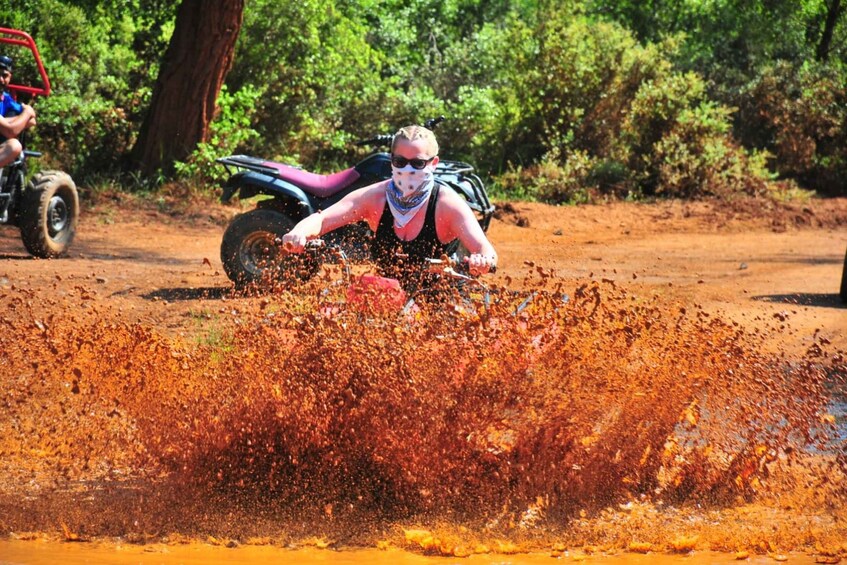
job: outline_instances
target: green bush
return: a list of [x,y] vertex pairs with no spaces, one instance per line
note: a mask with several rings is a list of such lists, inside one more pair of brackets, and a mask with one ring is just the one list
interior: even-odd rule
[[[138,118],[158,68],[141,59],[134,47],[141,25],[131,17],[133,9],[143,12],[137,1],[113,6],[114,12],[107,12],[103,5],[88,12],[75,4],[58,0],[44,0],[39,2],[25,2],[16,7],[16,26],[27,31],[35,38],[50,78],[52,89],[51,96],[37,100],[38,125],[32,132],[31,144],[45,153],[44,165],[64,168],[79,182],[89,177],[118,173],[122,167],[122,157],[132,145],[139,123]],[[17,77],[25,81],[35,81],[35,68],[31,67]]]
[[561,159],[554,155],[548,156],[539,163],[526,168],[517,167],[497,177],[494,193],[504,199],[517,200],[521,199],[538,200],[560,204],[572,204],[594,202],[599,195],[592,177],[596,164],[586,152],[574,151],[561,165]]
[[[628,105],[617,110],[622,117],[619,134],[613,145],[612,154],[619,160],[628,164],[636,175],[643,191],[649,194],[653,192],[655,187],[656,162],[651,157],[654,148],[678,123],[683,112],[701,103],[704,98],[704,83],[698,76],[692,73],[683,74],[675,73],[666,65],[662,65],[660,73],[656,73],[636,86]],[[728,129],[720,120],[709,120],[708,124],[702,123],[703,128],[710,127],[709,134],[725,134]]]
[[656,172],[655,194],[677,198],[698,198],[706,196],[729,198],[737,194],[761,195],[765,193],[772,176],[765,167],[766,154],[760,153],[751,155],[722,133],[716,134],[711,128],[712,115],[725,116],[727,110],[706,105],[693,111],[682,112],[674,128],[656,144],[648,162],[651,170]]
[[[660,44],[639,45],[629,32],[617,25],[573,17],[562,19],[553,14],[545,22],[543,38],[532,47],[539,51],[534,62],[519,53],[512,55],[513,67],[508,72],[521,78],[514,83],[504,83],[496,89],[495,100],[506,101],[516,110],[511,116],[527,116],[523,122],[505,119],[500,130],[492,129],[507,143],[524,144],[524,149],[513,152],[512,170],[498,179],[504,191],[523,191],[539,199],[557,202],[571,202],[601,196],[659,195],[677,197],[726,196],[736,192],[762,193],[770,176],[763,166],[763,156],[749,155],[731,136],[733,110],[708,100],[705,82],[697,73],[676,71],[671,59],[680,47],[680,37],[669,38]],[[516,23],[512,34],[519,34],[526,22]],[[504,129],[514,127],[521,135],[510,135]],[[528,152],[543,152],[543,158]]]
[[590,186],[596,187],[601,194],[621,197],[625,197],[634,192],[632,181],[632,173],[626,165],[618,161],[608,159],[599,161],[592,167],[588,176],[586,177],[585,182]]
[[332,168],[351,153],[350,140],[381,122],[381,111],[384,106],[386,83],[378,76],[385,56],[372,48],[366,40],[367,29],[363,20],[355,15],[356,6],[349,6],[330,0],[309,0],[281,3],[270,0],[255,0],[245,9],[244,22],[237,45],[235,64],[227,79],[231,91],[236,92],[249,85],[260,91],[252,118],[252,126],[259,134],[255,148],[268,157],[300,162],[312,168]]
[[179,178],[189,181],[196,185],[207,186],[221,182],[228,176],[225,169],[215,162],[216,158],[238,153],[259,137],[258,132],[251,127],[252,118],[255,111],[256,100],[262,95],[262,91],[247,84],[241,91],[230,94],[225,85],[218,99],[216,115],[210,127],[209,140],[199,145],[186,161],[175,163],[175,170]]
[[786,63],[780,63],[765,68],[745,89],[738,128],[740,138],[748,145],[764,149],[773,154],[772,164],[781,176],[799,181],[803,186],[833,195],[847,195],[847,88],[847,68],[809,64],[797,66]]

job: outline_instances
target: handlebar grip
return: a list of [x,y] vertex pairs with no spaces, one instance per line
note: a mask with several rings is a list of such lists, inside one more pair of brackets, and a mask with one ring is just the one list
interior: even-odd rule
[[[312,239],[314,240],[309,240],[305,243],[304,248],[305,251],[312,251],[324,248],[325,242],[321,239]],[[280,245],[285,251],[290,253],[294,249],[294,244],[291,242],[283,242],[281,238],[277,237],[274,241],[275,245]]]
[[424,126],[428,129],[432,129],[445,120],[445,116],[441,115],[441,116],[434,118],[429,119],[424,122]]
[[[457,266],[460,264],[450,260],[445,261],[440,259],[428,259],[427,261],[430,269],[435,269],[436,271],[453,266]],[[468,258],[464,257],[461,262],[461,268],[463,271],[467,269]],[[489,269],[488,274],[496,273],[497,269],[496,264]]]
[[[469,261],[469,257],[467,256],[463,257],[462,257],[461,261],[463,264],[467,264]],[[496,270],[496,265],[494,265],[490,268],[489,272],[495,272]]]
[[385,145],[390,144],[393,140],[394,135],[386,134],[381,135],[368,139],[355,142],[354,145],[358,146],[375,145]]

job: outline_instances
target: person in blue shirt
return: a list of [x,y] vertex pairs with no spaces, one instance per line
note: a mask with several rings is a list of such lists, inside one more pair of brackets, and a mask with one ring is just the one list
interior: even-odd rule
[[36,121],[35,112],[30,105],[18,103],[7,90],[11,82],[13,62],[10,56],[0,55],[0,168],[16,160],[23,148],[21,143],[17,138],[22,131],[35,125]]

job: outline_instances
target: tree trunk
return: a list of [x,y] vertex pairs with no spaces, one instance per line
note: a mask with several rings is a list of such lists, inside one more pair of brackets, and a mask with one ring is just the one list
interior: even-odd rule
[[153,174],[160,170],[170,174],[174,161],[185,159],[194,149],[198,143],[206,140],[210,123],[214,115],[216,100],[233,60],[236,40],[242,23],[244,0],[183,0],[178,10],[173,34],[163,60],[154,89],[149,109],[132,152],[133,165],[145,175]]
[[827,5],[827,14],[823,31],[820,42],[818,45],[816,53],[816,59],[822,62],[826,62],[828,58],[835,27],[841,11],[841,0],[831,0]]

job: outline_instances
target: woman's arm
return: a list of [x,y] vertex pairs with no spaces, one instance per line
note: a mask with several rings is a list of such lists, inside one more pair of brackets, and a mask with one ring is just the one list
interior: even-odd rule
[[327,233],[346,225],[360,221],[367,221],[372,229],[376,229],[385,201],[384,193],[385,189],[384,181],[352,192],[325,210],[313,214],[303,219],[287,234],[283,236],[283,244],[288,252],[299,253],[303,251],[308,240],[320,237]]
[[458,239],[471,254],[467,261],[471,273],[475,275],[484,274],[497,264],[497,253],[485,234],[471,209],[463,199],[452,190],[442,190],[439,194],[438,208],[436,212],[436,231],[441,242]]

